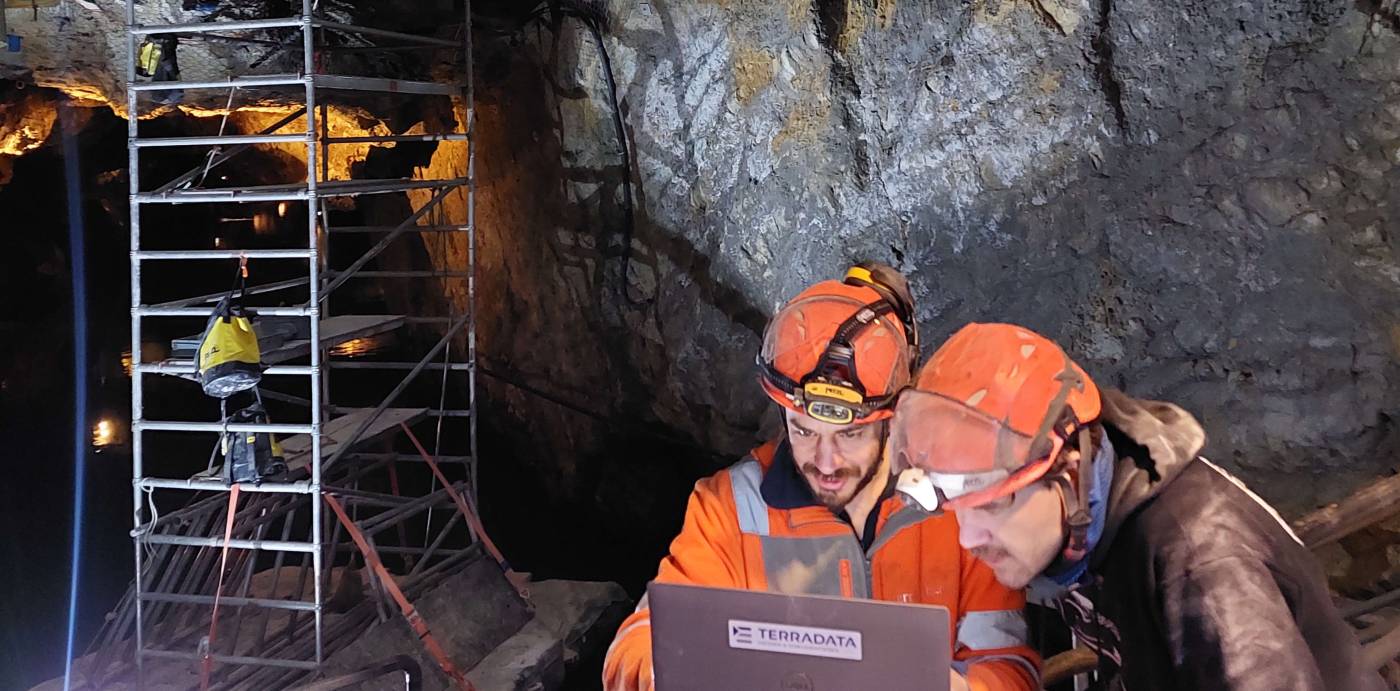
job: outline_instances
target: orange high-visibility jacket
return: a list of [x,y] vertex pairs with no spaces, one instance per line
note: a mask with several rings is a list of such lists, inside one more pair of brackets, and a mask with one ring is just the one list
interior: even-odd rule
[[[1000,585],[989,568],[959,546],[957,520],[951,515],[931,516],[889,495],[872,511],[873,539],[864,550],[851,525],[816,501],[795,466],[786,444],[764,444],[736,465],[698,482],[689,500],[683,527],[660,566],[656,581],[799,594],[829,595],[937,605],[949,609],[953,625],[954,665],[974,690],[1038,689],[1040,658],[1027,644],[1023,593]],[[622,624],[604,660],[604,688],[608,691],[653,691],[650,617],[645,598]]]

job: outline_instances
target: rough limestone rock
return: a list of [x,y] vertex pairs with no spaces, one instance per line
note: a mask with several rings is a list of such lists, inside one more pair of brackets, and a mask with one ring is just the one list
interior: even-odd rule
[[[1180,403],[1203,419],[1211,439],[1206,453],[1294,515],[1395,466],[1400,395],[1400,269],[1392,210],[1400,200],[1400,41],[1396,16],[1365,2],[1290,0],[1268,3],[1126,0],[785,0],[617,0],[607,4],[602,34],[631,157],[623,158],[603,55],[583,21],[540,22],[481,46],[481,349],[490,424],[509,433],[510,465],[532,469],[545,496],[608,513],[601,544],[649,530],[648,561],[675,532],[690,479],[728,463],[754,442],[768,406],[752,379],[762,325],[782,299],[862,258],[891,262],[913,277],[925,343],[934,344],[970,319],[1018,321],[1060,340],[1105,385]],[[634,207],[629,225],[623,179],[630,179]],[[540,508],[536,503],[496,513],[514,517]]]

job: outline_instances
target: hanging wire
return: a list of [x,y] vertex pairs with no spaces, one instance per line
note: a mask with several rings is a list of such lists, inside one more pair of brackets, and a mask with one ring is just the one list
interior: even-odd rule
[[495,30],[499,34],[509,35],[522,31],[536,21],[555,35],[555,49],[551,51],[550,63],[554,63],[557,57],[557,48],[562,18],[571,17],[582,23],[592,38],[600,59],[600,66],[607,90],[604,95],[610,106],[610,115],[618,142],[622,168],[621,183],[623,202],[623,225],[618,250],[621,259],[619,288],[621,296],[631,305],[643,305],[655,300],[655,296],[634,298],[628,283],[628,276],[633,259],[632,243],[635,230],[635,197],[632,180],[632,145],[624,122],[611,55],[602,35],[609,30],[608,15],[596,5],[582,0],[549,0],[539,3],[514,27]]
[[[452,343],[450,339],[444,349],[442,374],[441,378],[438,407],[439,411],[444,411],[446,406],[447,376],[450,368]],[[437,232],[438,254],[445,266],[448,261],[448,232]],[[440,412],[436,422],[435,431],[434,450],[433,454],[435,458],[439,455],[441,445],[442,427],[444,415]],[[441,226],[446,224],[447,218],[443,208],[443,204],[439,203],[432,213],[433,219],[430,223],[435,226]],[[449,290],[448,299],[449,324],[455,322],[456,313],[455,302]]]
[[[152,533],[157,528],[160,516],[154,498],[154,487],[148,487],[144,489],[151,518],[150,524]],[[156,547],[147,541],[143,540],[145,544],[143,545],[147,558],[144,564],[144,570],[138,577],[144,577],[145,573],[151,569],[155,561],[157,551]]]
[[[445,417],[448,374],[451,369],[452,357],[452,343],[450,339],[444,347],[438,404],[437,408],[439,412],[435,424],[433,451],[433,458],[438,458],[441,450],[443,421]],[[428,224],[440,228],[449,223],[443,201],[430,210]],[[449,260],[448,232],[437,232],[438,257],[445,265]],[[455,300],[448,290],[448,323],[455,323],[457,313]],[[429,505],[424,535],[425,545],[429,539],[432,527],[433,508]],[[434,474],[430,479],[430,493],[437,491],[437,478]],[[458,31],[458,35],[466,34],[469,39],[470,25],[466,24]],[[471,80],[469,59],[466,68],[469,84]],[[468,147],[474,146],[469,140]],[[475,491],[474,485],[471,490],[474,495]],[[468,101],[468,110],[472,106]],[[470,132],[470,122],[467,130]]]
[[[442,429],[446,406],[447,376],[450,369],[452,344],[450,338],[444,349],[443,364],[439,395],[438,408],[439,413],[436,419],[433,452],[433,459],[439,458],[442,439]],[[429,225],[440,227],[448,221],[443,210],[443,203],[439,203],[429,213]],[[437,232],[439,260],[447,263],[447,232]],[[424,545],[428,544],[431,535],[433,512],[433,508],[430,504],[427,511],[424,536]],[[455,323],[456,312],[454,301],[449,291],[448,298],[449,323]],[[430,479],[431,483],[429,493],[437,492],[437,479],[435,473]]]
[[[224,136],[227,123],[232,110],[232,105],[235,94],[238,87],[230,87],[227,101],[221,121],[218,133],[220,137]],[[203,187],[204,183],[216,157],[222,150],[222,146],[215,146],[208,152],[204,168],[197,184],[198,187]]]

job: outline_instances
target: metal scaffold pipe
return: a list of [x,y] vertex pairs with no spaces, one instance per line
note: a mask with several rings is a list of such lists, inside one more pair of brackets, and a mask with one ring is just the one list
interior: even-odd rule
[[[441,462],[467,466],[453,484],[476,498],[474,162],[470,1],[465,3],[462,33],[424,35],[328,20],[311,0],[300,0],[292,17],[164,23],[139,0],[126,0],[130,311],[133,586],[101,633],[95,684],[133,672],[138,688],[172,664],[202,663],[202,683],[251,688],[283,687],[306,679],[377,618],[367,603],[331,620],[325,617],[334,560],[357,548],[347,526],[331,519],[323,499],[329,491],[341,492],[348,510],[403,536],[409,519],[450,505],[444,493],[374,495],[352,489],[387,475],[397,489],[396,468],[423,468],[418,455],[376,451],[366,444],[404,425],[435,423],[434,457]],[[197,405],[158,415],[146,409],[172,386],[190,387],[201,378],[201,358],[186,351],[192,339],[178,339],[164,360],[142,355],[153,331],[142,323],[155,318],[162,325],[207,319],[229,291],[147,301],[142,289],[161,294],[173,267],[209,267],[250,261],[275,280],[245,287],[237,297],[257,296],[266,306],[243,304],[259,342],[259,395],[277,407],[280,419],[200,419]],[[276,207],[279,218],[303,202],[307,211],[297,241],[271,247],[183,246],[163,236],[146,247],[142,220],[182,213],[181,205]],[[192,102],[227,89],[226,113],[234,112],[233,93],[258,93],[257,100],[296,106],[259,130],[143,137],[141,120],[171,93]],[[137,73],[143,46],[186,43],[235,40],[282,50],[287,65],[277,74],[199,72],[169,80]],[[421,540],[368,546],[412,565],[400,582],[404,596],[417,598],[481,552],[458,518],[428,522]],[[460,98],[468,113],[462,127],[418,133],[361,126],[347,133],[336,104],[363,109],[352,92],[376,92],[392,99]],[[436,170],[409,178],[371,179],[352,166],[348,177],[332,179],[332,157],[358,145],[390,147],[405,143],[468,148],[465,170]],[[210,182],[209,170],[269,145],[305,147],[305,177],[265,184]],[[352,46],[354,50],[395,56],[407,46],[457,64],[428,78],[407,73],[343,74],[335,68],[355,59],[326,36],[384,39],[385,45]],[[351,311],[366,281],[410,291],[454,290],[467,281],[468,309],[418,299],[405,315],[362,314]],[[273,436],[284,451],[285,470],[256,482],[233,482],[218,461],[231,465],[227,439]],[[184,477],[163,460],[164,478],[149,475],[152,434],[159,440],[220,438],[216,452]],[[428,334],[428,354],[353,360],[340,348],[383,337],[407,324],[405,340]],[[366,195],[405,195],[416,207],[398,219],[339,217],[348,211],[325,200]],[[159,168],[143,158],[181,155],[207,148],[198,165],[143,189],[140,172]],[[329,263],[331,233],[377,233],[367,249],[338,272]],[[429,242],[433,266],[395,264],[392,243]],[[283,610],[284,623],[238,634],[248,607]],[[220,606],[234,608],[231,637],[214,638]],[[467,418],[466,437],[459,440],[441,421]],[[275,595],[284,564],[296,596]],[[331,307],[330,296],[354,279],[354,294]],[[331,370],[344,371],[347,384],[331,393]],[[271,563],[271,592],[254,575]],[[466,266],[448,258],[466,240]],[[465,195],[466,206],[444,203],[458,189]],[[201,651],[195,649],[201,627],[211,630]],[[451,343],[459,337],[467,343],[465,360]],[[466,402],[447,395],[464,384]],[[433,394],[418,392],[430,378]],[[184,506],[164,506],[178,496]],[[247,492],[243,505],[230,498]]]

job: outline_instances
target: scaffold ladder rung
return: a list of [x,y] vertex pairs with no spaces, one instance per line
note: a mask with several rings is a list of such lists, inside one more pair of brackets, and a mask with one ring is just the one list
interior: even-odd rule
[[251,20],[203,22],[196,22],[173,24],[156,24],[131,26],[131,34],[139,36],[173,33],[189,34],[208,33],[223,31],[241,31],[286,28],[301,28],[305,21],[300,17],[286,17]]
[[291,133],[287,134],[261,134],[146,138],[133,140],[131,144],[137,148],[151,148],[197,146],[227,146],[245,144],[305,143],[314,141],[314,135],[307,133]]

